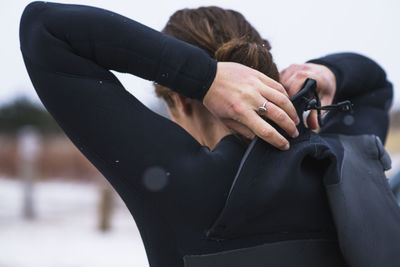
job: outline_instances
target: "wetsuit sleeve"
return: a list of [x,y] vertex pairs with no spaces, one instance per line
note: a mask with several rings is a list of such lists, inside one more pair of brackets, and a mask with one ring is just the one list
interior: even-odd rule
[[327,66],[335,74],[337,83],[337,90],[333,103],[349,99],[354,104],[352,113],[336,111],[330,111],[325,118],[325,124],[321,128],[320,133],[337,133],[353,135],[362,134],[374,134],[380,137],[383,143],[386,139],[389,123],[389,110],[392,104],[393,92],[392,85],[387,79],[385,71],[374,61],[362,55],[353,53],[339,53],[308,61],[310,62]]
[[[200,99],[212,81],[215,70],[215,63],[202,50],[172,38],[113,12],[89,6],[43,2],[33,2],[24,9],[20,24],[20,46],[25,64],[34,87],[45,107],[80,151],[117,187],[122,185],[134,191],[141,187],[137,186],[145,170],[153,166],[169,167],[172,161],[178,162],[185,156],[197,153],[202,146],[180,126],[148,109],[131,94],[125,90],[119,81],[109,70],[129,73],[147,79],[155,81],[189,97]],[[121,183],[115,181],[122,178]]]
[[[103,69],[109,69],[132,74],[142,78],[154,81],[188,97],[197,99],[201,101],[209,88],[215,76],[216,70],[216,61],[210,57],[201,49],[159,32],[128,18],[107,10],[88,6],[60,4],[45,2],[32,2],[25,10],[21,23],[21,51],[33,61],[61,73],[73,73],[90,77],[97,78],[96,71],[92,68],[76,70],[74,63],[79,61],[63,51],[55,51],[61,47],[76,55],[91,61]],[[48,45],[43,45],[42,40],[46,33],[49,40]],[[60,64],[64,59],[66,64]]]

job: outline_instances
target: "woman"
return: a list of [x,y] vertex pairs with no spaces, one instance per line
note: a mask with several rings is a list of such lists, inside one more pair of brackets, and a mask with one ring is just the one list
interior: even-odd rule
[[[184,256],[199,255],[244,248],[281,240],[310,238],[310,233],[301,230],[291,235],[277,236],[273,229],[267,234],[251,235],[225,239],[211,237],[207,233],[224,205],[240,162],[246,149],[246,143],[233,132],[250,139],[256,134],[275,147],[285,150],[289,149],[289,142],[299,134],[296,125],[299,121],[297,112],[279,81],[279,75],[269,50],[269,45],[239,13],[214,7],[178,11],[171,18],[164,31],[167,35],[155,31],[127,18],[105,10],[87,6],[34,2],[27,6],[21,18],[20,33],[21,49],[28,72],[35,88],[44,105],[72,141],[109,181],[121,196],[135,219],[145,246],[150,266],[184,266]],[[328,104],[333,100],[356,94],[363,88],[369,92],[380,87],[375,84],[369,88],[369,78],[378,77],[385,82],[383,71],[373,62],[359,55],[339,54],[317,60],[314,64],[292,66],[282,73],[281,79],[291,96],[299,90],[306,76],[317,80],[323,103]],[[157,93],[166,100],[174,123],[152,112],[126,91],[109,69],[125,72],[157,82]],[[335,232],[326,201],[322,198],[320,220],[312,236],[336,242]],[[369,125],[369,131],[378,131],[384,140],[388,122],[382,119],[379,125]],[[341,91],[353,89],[347,85],[355,75],[364,88],[354,84],[354,91]],[[360,73],[367,71],[371,76],[362,76],[353,71],[347,76],[347,71],[361,66]],[[313,128],[317,126],[316,114],[312,114],[308,124]],[[273,122],[285,131],[277,130],[260,116]],[[387,107],[377,103],[377,108],[387,115]],[[391,94],[376,94],[384,99],[391,99]],[[343,264],[339,254],[334,247],[338,263]],[[242,64],[220,61],[236,61]],[[168,35],[176,36],[180,41]]]

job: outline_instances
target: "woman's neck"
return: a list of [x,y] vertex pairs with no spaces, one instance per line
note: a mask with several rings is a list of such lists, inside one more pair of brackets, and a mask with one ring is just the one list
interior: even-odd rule
[[201,145],[206,146],[212,151],[218,143],[223,137],[227,135],[232,134],[232,131],[230,130],[201,104],[196,102],[191,102],[190,112],[185,112],[175,109],[173,110],[169,109],[169,113],[172,120],[176,123],[182,127],[196,139]]
[[196,138],[201,144],[207,146],[212,151],[215,147],[223,137],[227,135],[232,134],[232,132],[228,129],[219,121],[215,120],[216,121],[210,120],[199,125],[199,129],[198,131],[200,136],[198,137],[199,139]]
[[212,151],[218,143],[223,137],[232,133],[229,129],[224,126],[222,122],[215,118],[212,114],[208,112],[202,112],[195,115],[189,116],[181,116],[177,117],[175,116],[171,116],[174,122],[178,124],[182,127],[196,139],[201,145],[206,146]]

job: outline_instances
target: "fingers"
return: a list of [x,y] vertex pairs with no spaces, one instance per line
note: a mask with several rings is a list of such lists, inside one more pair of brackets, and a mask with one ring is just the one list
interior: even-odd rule
[[[265,107],[267,111],[259,114],[273,121],[281,128],[294,138],[298,136],[298,131],[296,126],[300,121],[297,114],[296,110],[287,95],[281,93],[282,90],[274,89],[264,84],[259,85],[261,96],[259,93],[258,95],[250,94],[247,96],[250,98],[256,99],[254,106],[256,109],[262,105],[267,100]],[[254,133],[254,128],[250,127],[253,131]],[[274,84],[274,86],[279,87]]]
[[[304,64],[292,64],[292,65],[280,72],[280,81],[288,92],[289,97],[291,97],[297,93],[301,88],[307,78],[311,78],[317,80],[317,87],[316,89],[321,102],[321,106],[329,105],[333,102],[336,91],[336,78],[333,72],[327,67],[322,65],[311,63],[306,63]],[[309,115],[307,119],[308,128],[313,129],[318,129],[318,120],[317,111],[313,110]],[[321,111],[322,115],[326,111]]]
[[289,96],[290,97],[291,97],[297,93],[300,90],[308,76],[309,76],[306,72],[302,71],[300,71],[293,73],[293,74],[290,78],[286,79],[284,85],[288,92]]
[[[296,127],[296,125],[286,112],[271,102],[267,102],[266,106],[265,107],[267,111],[260,113],[262,116],[268,118],[273,121],[281,128],[289,134],[290,136],[294,138],[298,136],[298,131]],[[297,118],[297,113],[296,116]]]
[[254,134],[249,128],[242,124],[233,120],[229,119],[224,119],[226,120],[222,120],[226,127],[240,134],[246,138],[251,139],[253,139],[255,135]]
[[318,114],[316,110],[311,110],[311,111],[307,119],[307,124],[308,128],[314,130],[318,129],[319,125],[318,124]]
[[297,136],[296,130],[297,115],[292,103],[289,100],[287,92],[281,84],[261,73],[255,70],[236,63],[228,62],[218,62],[217,74],[212,84],[204,98],[203,103],[211,113],[220,119],[233,120],[238,123],[228,122],[227,126],[245,136],[251,137],[249,130],[267,142],[280,149],[289,149],[289,142],[282,135],[262,118],[256,111],[264,103],[266,98],[271,102],[267,104],[268,111],[265,116],[275,122],[291,136]]
[[290,98],[300,90],[306,79],[306,78],[311,77],[313,78],[314,76],[311,71],[310,64],[292,64],[287,68],[280,72],[280,81],[287,91]]
[[[287,96],[275,90],[272,90],[268,88],[264,87],[261,93],[264,98],[273,103],[278,107],[291,118],[296,125],[300,122],[300,120],[297,114],[297,112],[293,104]],[[283,116],[282,114],[279,116]],[[272,109],[276,110],[275,108]]]
[[258,87],[258,91],[253,91],[249,90],[241,94],[241,97],[244,99],[240,102],[237,102],[232,109],[236,111],[236,115],[240,116],[248,110],[248,106],[242,103],[250,103],[250,109],[257,112],[259,107],[267,101],[266,107],[268,111],[264,114],[260,113],[260,114],[272,120],[279,126],[286,131],[289,135],[293,137],[297,137],[297,130],[296,125],[301,121],[298,117],[297,112],[289,98],[283,94],[279,91],[266,86],[262,82],[257,82],[254,86]]
[[254,133],[254,134],[258,136],[275,147],[282,150],[289,150],[289,142],[274,128],[261,118],[258,114],[251,110],[249,111],[245,113],[241,120],[244,124],[248,126]]
[[295,72],[297,69],[297,64],[292,64],[287,68],[281,71],[280,74],[280,81],[284,86],[286,89],[285,83]]

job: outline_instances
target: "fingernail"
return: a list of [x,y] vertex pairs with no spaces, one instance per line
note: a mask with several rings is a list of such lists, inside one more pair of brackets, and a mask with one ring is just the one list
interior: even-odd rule
[[290,144],[286,144],[283,148],[283,150],[288,150],[290,146],[288,145]]
[[295,121],[295,123],[297,126],[300,122],[300,120],[298,116]]
[[296,132],[292,135],[292,138],[295,138],[299,136],[299,133],[297,129],[296,128]]

